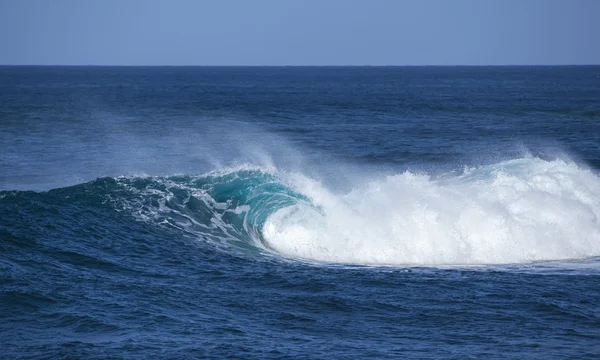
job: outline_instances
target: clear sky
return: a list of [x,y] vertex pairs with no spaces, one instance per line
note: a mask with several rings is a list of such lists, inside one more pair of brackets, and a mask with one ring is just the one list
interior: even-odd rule
[[0,0],[0,64],[161,65],[419,65],[600,64],[600,0],[160,0]]

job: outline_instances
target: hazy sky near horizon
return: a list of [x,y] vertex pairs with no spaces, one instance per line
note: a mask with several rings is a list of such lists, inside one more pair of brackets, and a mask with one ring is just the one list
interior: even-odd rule
[[0,0],[0,64],[121,65],[487,65],[534,64],[600,64],[600,0],[170,0]]

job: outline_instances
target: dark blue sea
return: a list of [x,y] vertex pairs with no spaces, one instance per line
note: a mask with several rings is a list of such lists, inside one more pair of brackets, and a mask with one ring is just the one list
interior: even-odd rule
[[2,66],[0,72],[0,359],[600,359],[600,66],[550,67],[29,67]]

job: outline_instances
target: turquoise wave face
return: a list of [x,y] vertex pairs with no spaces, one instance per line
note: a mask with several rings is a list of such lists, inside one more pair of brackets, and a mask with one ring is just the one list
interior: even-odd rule
[[289,188],[276,176],[262,170],[252,169],[196,176],[189,175],[166,177],[128,177],[100,179],[82,186],[92,193],[97,192],[105,197],[104,201],[119,211],[125,211],[137,219],[150,222],[160,226],[176,228],[188,234],[227,246],[231,245],[247,249],[258,248],[269,248],[262,237],[262,229],[269,216],[281,209],[301,203],[312,207],[307,197]]

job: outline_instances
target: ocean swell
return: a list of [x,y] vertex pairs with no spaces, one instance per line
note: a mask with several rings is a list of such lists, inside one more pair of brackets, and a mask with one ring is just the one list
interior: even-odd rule
[[[600,255],[600,179],[597,174],[568,160],[543,160],[532,156],[474,168],[441,176],[433,176],[408,171],[394,175],[382,176],[364,174],[364,179],[348,191],[342,191],[301,173],[279,170],[273,167],[245,166],[222,169],[207,174],[164,177],[130,177],[104,178],[68,188],[53,190],[47,193],[80,206],[105,206],[153,226],[175,229],[184,235],[227,250],[239,250],[296,260],[343,264],[417,266],[524,263],[551,260],[578,259]],[[4,192],[2,197],[14,197],[20,193]],[[22,193],[29,197],[44,194]]]

